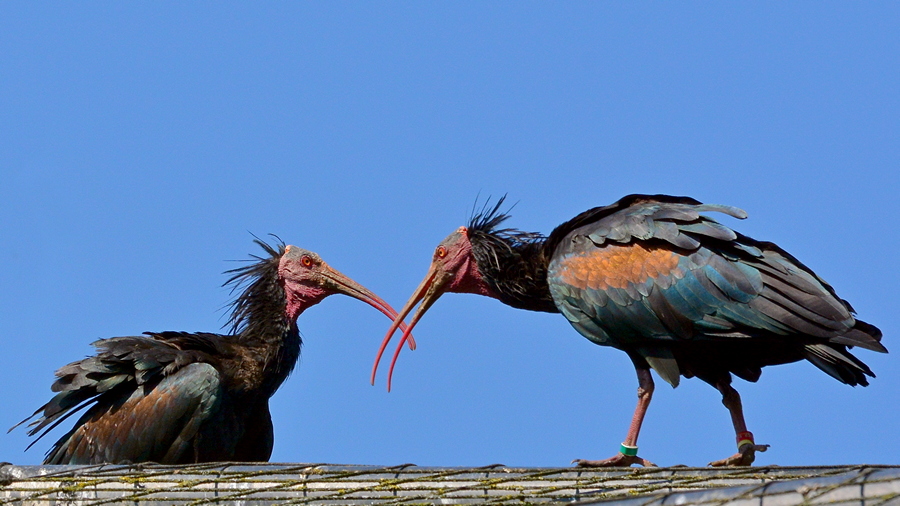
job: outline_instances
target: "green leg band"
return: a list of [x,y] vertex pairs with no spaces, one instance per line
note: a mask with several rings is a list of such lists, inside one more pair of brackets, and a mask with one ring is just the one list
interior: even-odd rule
[[629,446],[623,443],[622,443],[620,447],[620,453],[627,456],[636,456],[638,451],[638,446]]

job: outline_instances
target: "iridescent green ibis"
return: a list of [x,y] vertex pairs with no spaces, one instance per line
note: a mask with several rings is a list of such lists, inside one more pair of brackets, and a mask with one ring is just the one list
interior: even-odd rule
[[266,254],[247,266],[227,271],[232,277],[225,283],[242,292],[231,302],[230,334],[174,332],[149,332],[141,336],[115,337],[94,342],[97,354],[58,369],[52,390],[59,393],[22,423],[34,418],[29,435],[41,433],[32,445],[67,418],[87,408],[75,425],[53,445],[47,454],[44,464],[87,464],[153,462],[165,464],[181,464],[220,461],[267,461],[272,453],[274,436],[268,401],[297,364],[302,344],[296,321],[301,313],[331,294],[343,294],[364,301],[392,319],[398,316],[395,310],[375,294],[329,266],[315,253],[282,243],[274,247],[256,239]]
[[591,209],[558,226],[548,236],[500,227],[510,216],[499,211],[503,198],[492,208],[486,207],[436,247],[429,272],[390,327],[373,366],[372,381],[386,345],[406,317],[419,302],[389,366],[388,389],[398,354],[409,333],[435,301],[445,292],[472,293],[492,297],[514,308],[562,314],[580,334],[596,344],[616,348],[628,354],[638,376],[638,404],[619,454],[604,460],[575,460],[581,466],[653,465],[637,455],[638,434],[654,390],[652,370],[675,388],[681,377],[697,377],[718,389],[731,415],[739,452],[710,465],[749,465],[768,445],[757,445],[745,424],[740,396],[732,386],[732,375],[754,383],[759,379],[763,367],[806,360],[844,384],[866,386],[873,371],[848,350],[854,346],[884,353],[879,329],[854,317],[854,309],[806,265],[773,243],[753,240],[703,214],[716,212],[743,219],[747,213],[731,206],[703,204],[691,198],[660,195],[630,195],[611,205]]

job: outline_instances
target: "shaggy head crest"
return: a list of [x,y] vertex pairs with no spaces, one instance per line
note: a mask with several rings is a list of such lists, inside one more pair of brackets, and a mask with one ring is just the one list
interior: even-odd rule
[[230,333],[237,334],[255,330],[248,327],[256,325],[264,325],[270,315],[283,315],[285,306],[285,295],[283,287],[278,283],[278,271],[280,259],[284,255],[286,246],[281,239],[273,235],[278,242],[273,246],[255,237],[254,242],[262,248],[268,256],[251,255],[252,259],[244,260],[255,263],[224,272],[233,275],[222,286],[231,286],[232,295],[239,290],[243,291],[229,304],[232,313],[224,327],[231,327]]
[[512,216],[509,213],[515,205],[514,203],[505,213],[500,210],[506,198],[504,194],[492,207],[489,197],[478,212],[474,209],[478,204],[473,205],[473,211],[466,227],[470,235],[484,238],[491,236],[508,241],[512,244],[519,244],[530,243],[544,239],[542,234],[535,232],[527,232],[512,228],[497,228]]

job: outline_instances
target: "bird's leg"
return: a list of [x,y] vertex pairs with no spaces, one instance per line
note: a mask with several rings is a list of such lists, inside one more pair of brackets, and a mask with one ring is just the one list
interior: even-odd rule
[[739,452],[725,459],[712,462],[708,465],[716,467],[733,466],[749,466],[754,462],[756,451],[765,452],[770,445],[758,445],[754,442],[752,433],[747,430],[743,414],[742,405],[739,393],[731,386],[729,381],[721,381],[716,384],[717,389],[722,393],[722,402],[730,412],[736,436]]
[[577,459],[572,461],[580,467],[628,467],[634,464],[639,464],[645,467],[657,467],[652,462],[637,456],[637,442],[642,422],[651,400],[654,389],[654,383],[649,368],[636,367],[639,385],[638,390],[638,402],[625,440],[621,446],[620,452],[613,457],[602,460],[589,460]]

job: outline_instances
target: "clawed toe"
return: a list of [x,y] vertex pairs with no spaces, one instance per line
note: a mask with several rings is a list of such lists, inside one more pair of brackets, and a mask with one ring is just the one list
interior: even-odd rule
[[764,452],[768,449],[770,445],[745,444],[740,447],[739,452],[727,458],[708,463],[711,467],[726,467],[749,466],[755,461],[755,452]]
[[615,456],[604,460],[592,460],[576,459],[571,462],[579,467],[589,467],[593,468],[608,467],[629,467],[635,464],[645,467],[658,467],[653,463],[636,455],[625,455],[620,453]]

